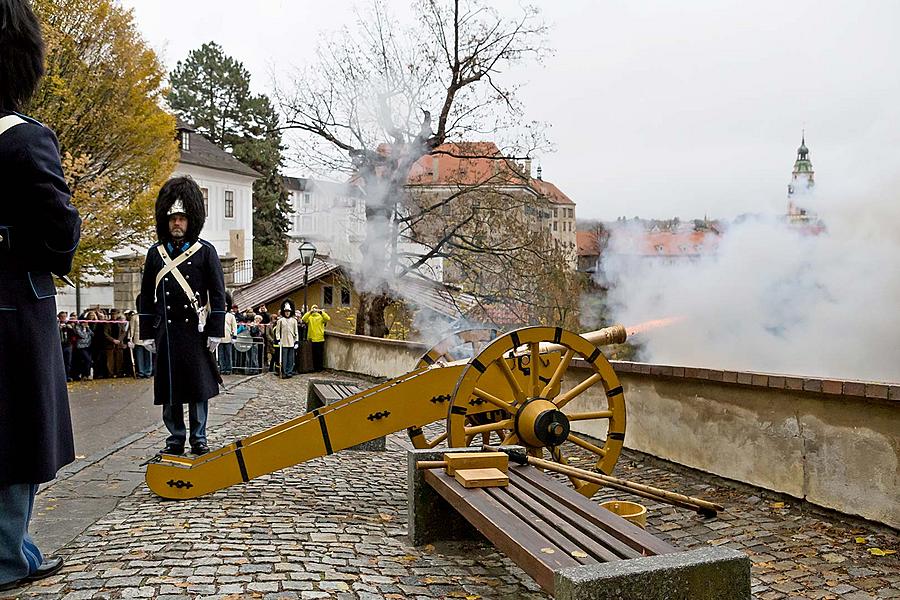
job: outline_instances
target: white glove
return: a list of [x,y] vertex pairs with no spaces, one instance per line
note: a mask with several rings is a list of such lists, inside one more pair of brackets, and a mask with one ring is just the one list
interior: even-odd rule
[[155,341],[151,339],[152,340],[142,340],[141,342],[146,349],[148,351],[151,353],[155,353]]
[[127,344],[127,346],[129,349],[133,349],[134,347],[134,343],[129,341]]
[[218,345],[219,345],[223,338],[213,337],[209,337],[207,347],[211,353],[215,353],[217,349]]

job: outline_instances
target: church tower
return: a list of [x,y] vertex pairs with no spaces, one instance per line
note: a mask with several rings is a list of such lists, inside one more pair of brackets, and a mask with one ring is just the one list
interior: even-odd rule
[[809,155],[809,150],[805,144],[805,130],[802,136],[801,144],[797,151],[797,156],[793,169],[791,182],[788,186],[788,217],[791,222],[807,222],[809,218],[807,208],[798,206],[798,202],[804,202],[803,197],[811,194],[815,185],[813,168]]

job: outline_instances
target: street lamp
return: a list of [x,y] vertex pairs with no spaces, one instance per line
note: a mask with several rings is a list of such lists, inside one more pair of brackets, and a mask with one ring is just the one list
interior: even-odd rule
[[304,278],[304,314],[308,309],[308,274],[309,268],[313,263],[317,250],[314,244],[308,241],[304,241],[299,248],[300,258],[302,263],[305,267]]
[[[315,245],[308,241],[304,241],[299,247],[300,259],[305,268],[304,273],[304,298],[303,315],[308,311],[308,273],[310,265],[312,265],[317,251]],[[299,368],[299,372],[306,373],[313,370],[311,355],[311,345],[307,338],[307,325],[301,322],[299,333],[301,334],[298,348],[300,348],[300,354],[298,362]]]

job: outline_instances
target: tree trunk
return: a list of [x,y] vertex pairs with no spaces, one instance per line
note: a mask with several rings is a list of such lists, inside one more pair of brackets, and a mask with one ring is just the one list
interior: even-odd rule
[[359,298],[359,305],[356,316],[355,334],[383,338],[388,334],[389,330],[387,326],[384,313],[386,309],[392,302],[390,298],[385,294],[360,293]]

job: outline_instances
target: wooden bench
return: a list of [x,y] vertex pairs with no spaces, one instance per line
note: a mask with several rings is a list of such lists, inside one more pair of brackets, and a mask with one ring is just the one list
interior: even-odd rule
[[[315,409],[323,407],[363,391],[366,389],[351,381],[328,379],[310,379],[308,386],[306,411],[311,412]],[[385,437],[378,438],[347,448],[350,450],[385,451]]]
[[[646,600],[687,598],[725,600],[750,598],[750,560],[742,553],[723,548],[704,548],[699,551],[683,552],[641,528],[604,509],[569,486],[530,466],[509,464],[509,487],[466,489],[441,469],[430,469],[415,473],[413,465],[417,460],[440,460],[442,452],[415,450],[410,452],[410,540],[417,545],[444,539],[471,538],[474,529],[491,542],[549,593],[564,599],[635,598]],[[617,590],[626,590],[628,595],[615,595]],[[705,582],[697,590],[698,581]]]

